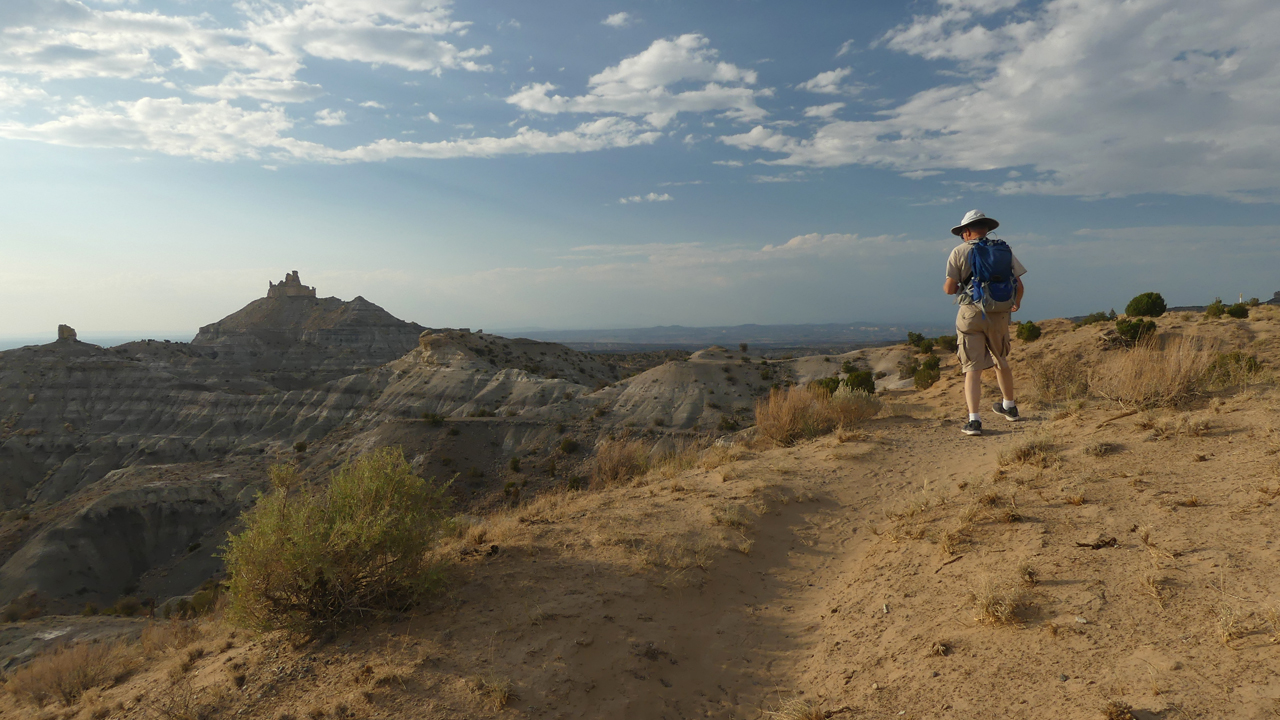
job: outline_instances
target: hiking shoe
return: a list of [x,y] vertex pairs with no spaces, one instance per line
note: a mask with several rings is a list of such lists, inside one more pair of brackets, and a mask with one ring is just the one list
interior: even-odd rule
[[1011,422],[1015,422],[1020,419],[1020,415],[1016,406],[1008,409],[1004,408],[1002,403],[996,402],[993,407],[993,412]]
[[980,420],[970,420],[962,428],[963,433],[970,436],[978,436],[982,435],[982,424]]

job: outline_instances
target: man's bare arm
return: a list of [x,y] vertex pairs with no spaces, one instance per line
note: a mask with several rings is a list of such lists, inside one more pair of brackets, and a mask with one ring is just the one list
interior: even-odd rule
[[1018,277],[1015,295],[1015,302],[1011,309],[1011,312],[1017,312],[1021,305],[1025,287],[1024,281]]
[[944,293],[948,295],[956,295],[959,291],[959,283],[954,279],[949,277],[945,279],[943,289]]

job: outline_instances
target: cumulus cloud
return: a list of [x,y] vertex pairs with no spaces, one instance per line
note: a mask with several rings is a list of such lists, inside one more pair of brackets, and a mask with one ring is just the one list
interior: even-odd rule
[[[584,95],[573,97],[550,94],[558,88],[550,83],[529,84],[508,98],[507,102],[527,111],[548,114],[568,113],[615,114],[643,117],[652,127],[663,128],[681,112],[720,112],[722,116],[736,120],[759,121],[768,114],[756,104],[757,98],[771,95],[771,90],[750,88],[757,82],[757,73],[716,59],[718,54],[703,35],[687,34],[670,40],[660,38],[644,51],[602,71],[588,80],[590,90]],[[693,83],[693,89],[673,91],[670,86]]]
[[630,24],[634,18],[627,12],[619,12],[607,16],[602,22],[602,24],[613,27],[624,27]]
[[638,195],[619,199],[619,204],[625,204],[672,201],[673,197],[666,193],[659,194],[651,192],[646,195]]
[[1274,113],[1280,92],[1280,35],[1268,29],[1280,25],[1280,5],[1264,0],[1205,3],[1195,0],[1051,0],[1033,12],[1001,13],[1016,5],[1015,0],[946,0],[933,15],[920,16],[885,36],[885,47],[950,64],[965,79],[922,91],[873,121],[832,121],[805,138],[762,126],[721,140],[732,146],[779,154],[778,164],[826,167],[861,163],[906,172],[955,169],[977,171],[1030,167],[1036,172],[973,186],[1008,194],[1032,193],[1100,197],[1145,193],[1204,194],[1241,200],[1280,201],[1280,126]]
[[367,101],[359,104],[360,107],[375,109],[385,109],[386,106],[376,101]]
[[433,123],[440,123],[440,120],[438,116],[436,116],[434,112],[428,112],[426,117]]
[[307,57],[386,65],[438,74],[445,70],[490,70],[478,60],[491,52],[489,47],[458,48],[446,38],[463,36],[470,23],[453,20],[449,0],[251,0],[225,4],[235,22],[218,24],[208,12],[189,16],[137,11],[120,3],[108,3],[107,7],[91,6],[77,0],[9,0],[0,11],[0,25],[6,29],[0,48],[0,73],[35,76],[45,79],[76,78],[177,79],[183,72],[226,73],[220,83],[190,87],[194,94],[219,99],[246,97],[278,102],[298,102],[317,98],[323,90],[296,78]]
[[800,89],[822,94],[845,95],[856,95],[864,89],[861,85],[843,85],[844,80],[853,72],[851,68],[841,68],[821,73],[809,80],[796,86]]
[[839,102],[822,105],[806,107],[803,114],[807,117],[813,117],[825,119],[829,119],[837,112],[846,106],[845,103]]
[[346,115],[345,111],[328,109],[323,109],[315,113],[316,119],[316,124],[324,126],[338,126],[347,124]]
[[621,118],[604,118],[555,134],[522,127],[509,137],[481,137],[422,143],[385,139],[347,149],[339,149],[286,136],[295,123],[279,105],[257,110],[242,110],[224,100],[213,103],[186,103],[176,98],[162,99],[146,98],[98,106],[82,105],[55,120],[38,124],[0,123],[0,137],[38,141],[74,147],[106,147],[153,152],[213,161],[269,158],[283,160],[335,163],[376,162],[399,158],[445,158],[574,153],[651,144],[662,135]]
[[717,165],[729,167],[743,167],[744,165],[743,161],[731,160],[718,160],[711,163]]

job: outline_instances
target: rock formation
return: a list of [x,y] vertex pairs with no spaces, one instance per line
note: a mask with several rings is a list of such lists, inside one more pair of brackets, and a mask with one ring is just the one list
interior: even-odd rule
[[75,342],[77,339],[77,335],[75,330],[69,326],[61,323],[58,327],[57,336],[57,340],[60,342]]
[[267,298],[296,297],[317,298],[316,288],[303,285],[300,280],[298,271],[294,270],[286,275],[284,280],[278,284],[269,282]]

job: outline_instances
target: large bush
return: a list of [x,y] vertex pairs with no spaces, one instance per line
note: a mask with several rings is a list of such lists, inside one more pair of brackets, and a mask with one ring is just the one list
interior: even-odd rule
[[1154,292],[1146,292],[1135,297],[1126,305],[1125,314],[1131,317],[1158,317],[1164,314],[1167,308],[1165,301],[1160,293]]
[[1041,328],[1033,322],[1023,322],[1017,324],[1015,334],[1018,339],[1025,342],[1033,342],[1041,336],[1042,332]]
[[939,348],[947,352],[954,353],[958,350],[958,340],[956,335],[943,335],[936,338],[936,343]]
[[807,386],[771,390],[769,396],[756,401],[756,422],[760,434],[779,445],[790,446],[800,440],[825,434],[840,426],[850,426],[874,416],[881,410],[881,403],[874,395],[842,385],[833,395],[814,383]]
[[384,448],[366,454],[336,471],[324,487],[304,487],[290,467],[273,468],[273,490],[244,515],[244,531],[230,537],[225,556],[229,575],[230,613],[233,620],[257,630],[287,629],[307,636],[360,618],[407,610],[428,590],[436,576],[426,554],[439,534],[448,504],[444,487],[414,476],[400,449]]
[[937,356],[929,355],[921,364],[914,374],[913,378],[915,387],[921,390],[929,388],[940,379],[940,360]]
[[1226,308],[1225,313],[1233,318],[1240,319],[1248,318],[1250,313],[1249,306],[1244,303],[1236,303]]
[[868,370],[858,371],[850,372],[844,381],[843,385],[853,390],[860,390],[872,394],[876,392],[875,380],[872,372]]
[[1214,302],[1209,304],[1206,308],[1205,315],[1209,318],[1220,318],[1226,311],[1226,306],[1220,298],[1215,298]]

